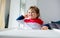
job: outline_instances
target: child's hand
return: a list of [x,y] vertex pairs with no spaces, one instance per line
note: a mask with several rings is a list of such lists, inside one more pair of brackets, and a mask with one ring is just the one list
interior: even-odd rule
[[43,30],[48,30],[48,27],[46,26],[44,26],[40,29]]
[[24,18],[28,18],[28,15],[26,14],[22,16],[24,16]]

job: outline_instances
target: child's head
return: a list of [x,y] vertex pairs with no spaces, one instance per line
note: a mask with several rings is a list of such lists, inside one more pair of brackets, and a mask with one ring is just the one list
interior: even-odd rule
[[40,16],[39,9],[35,6],[31,6],[28,11],[28,18],[33,19],[38,18]]

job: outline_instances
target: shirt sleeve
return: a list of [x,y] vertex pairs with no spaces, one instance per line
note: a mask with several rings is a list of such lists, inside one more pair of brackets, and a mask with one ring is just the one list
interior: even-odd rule
[[47,26],[49,30],[50,28],[51,30],[51,28],[49,24],[43,24],[43,26]]
[[24,16],[22,15],[20,16],[15,20],[23,20],[24,18]]

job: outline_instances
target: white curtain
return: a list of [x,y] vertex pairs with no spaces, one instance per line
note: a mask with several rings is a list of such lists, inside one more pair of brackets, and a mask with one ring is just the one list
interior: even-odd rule
[[18,24],[19,25],[16,19],[19,17],[20,11],[20,0],[11,0],[10,8],[9,19],[9,23],[8,28],[17,28]]

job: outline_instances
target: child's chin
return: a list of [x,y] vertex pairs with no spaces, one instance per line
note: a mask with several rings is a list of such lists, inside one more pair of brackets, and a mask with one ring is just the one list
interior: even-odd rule
[[33,19],[30,17],[26,17],[28,18],[24,18],[27,19]]
[[30,18],[26,18],[29,19],[34,19],[36,18],[28,17]]

